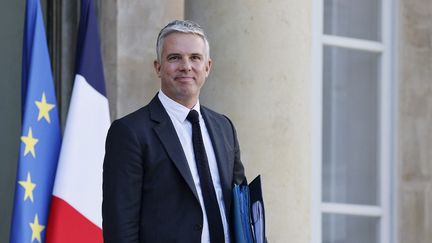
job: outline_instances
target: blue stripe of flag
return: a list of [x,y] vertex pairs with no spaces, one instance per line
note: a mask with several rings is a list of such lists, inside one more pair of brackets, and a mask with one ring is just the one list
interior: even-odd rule
[[105,83],[100,48],[100,41],[99,34],[93,1],[91,0],[81,0],[81,15],[77,43],[76,69],[76,73],[82,75],[93,88],[106,97]]

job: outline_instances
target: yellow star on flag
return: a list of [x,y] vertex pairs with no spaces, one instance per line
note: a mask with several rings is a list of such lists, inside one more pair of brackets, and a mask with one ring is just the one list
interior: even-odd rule
[[24,202],[28,197],[33,203],[33,190],[35,189],[36,185],[37,184],[32,183],[30,173],[28,172],[27,176],[27,180],[25,181],[18,181],[18,183],[25,189]]
[[35,101],[37,108],[38,106],[39,112],[38,117],[38,121],[42,119],[43,117],[49,124],[50,122],[50,120],[49,111],[53,109],[56,106],[53,104],[47,103],[45,93],[44,94],[43,92],[41,101]]
[[36,157],[35,152],[35,146],[38,142],[38,139],[34,138],[33,139],[32,130],[30,126],[29,131],[27,136],[21,136],[21,141],[25,143],[25,148],[24,155],[25,157],[30,151],[34,158]]
[[45,228],[45,226],[44,225],[40,225],[39,223],[37,214],[36,213],[33,223],[29,223],[32,231],[32,237],[31,241],[32,243],[35,239],[39,242],[41,242],[41,233]]

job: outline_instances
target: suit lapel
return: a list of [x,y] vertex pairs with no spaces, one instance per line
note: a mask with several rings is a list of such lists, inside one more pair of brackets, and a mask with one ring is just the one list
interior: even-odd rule
[[157,96],[149,103],[150,115],[151,119],[157,123],[153,128],[166,150],[168,155],[175,165],[185,180],[187,184],[194,194],[198,201],[198,197],[194,182],[182,147],[174,127],[171,121],[169,116],[160,102]]
[[233,166],[229,160],[226,146],[223,136],[222,132],[223,130],[220,126],[215,117],[213,117],[211,113],[207,111],[205,107],[201,106],[201,112],[211,139],[216,158],[222,188],[223,192],[225,206],[228,211],[230,205],[231,191],[232,172]]

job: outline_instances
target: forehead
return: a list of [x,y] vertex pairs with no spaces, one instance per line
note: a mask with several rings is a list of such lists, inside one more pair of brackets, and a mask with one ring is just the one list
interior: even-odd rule
[[193,53],[204,54],[205,45],[203,39],[198,35],[190,33],[185,33],[175,32],[166,36],[163,43],[162,50],[162,55],[165,55],[173,53]]

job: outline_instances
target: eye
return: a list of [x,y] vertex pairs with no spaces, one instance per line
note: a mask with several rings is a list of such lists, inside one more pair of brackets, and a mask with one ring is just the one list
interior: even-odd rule
[[198,55],[192,55],[191,58],[193,61],[200,61],[202,58],[202,56]]
[[179,60],[180,58],[180,56],[178,55],[171,55],[167,57],[167,59],[169,62],[173,62]]

